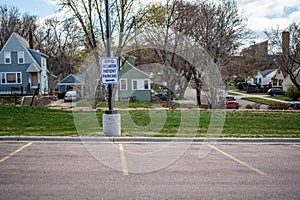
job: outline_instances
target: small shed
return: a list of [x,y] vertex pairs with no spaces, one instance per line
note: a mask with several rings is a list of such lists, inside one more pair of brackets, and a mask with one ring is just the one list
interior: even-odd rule
[[83,81],[79,78],[72,74],[70,74],[67,76],[57,84],[58,86],[58,91],[64,93],[65,93],[70,90],[75,90],[82,95],[83,89]]
[[147,102],[151,101],[151,88],[150,75],[138,69],[134,66],[134,59],[135,58],[131,57],[125,61],[122,67],[119,72],[119,76],[120,76],[118,88],[117,96],[120,101],[130,100],[135,101]]

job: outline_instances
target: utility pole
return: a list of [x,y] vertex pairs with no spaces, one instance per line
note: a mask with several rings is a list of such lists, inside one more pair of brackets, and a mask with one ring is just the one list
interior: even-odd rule
[[[110,26],[109,9],[109,4],[108,0],[105,0],[105,4],[106,18],[106,55],[107,57],[111,57],[111,50],[110,33]],[[108,84],[108,109],[109,109],[107,114],[113,114],[113,110],[112,95],[112,84]]]
[[[106,110],[102,117],[103,121],[103,134],[107,136],[120,136],[121,134],[121,118],[120,114],[117,114],[117,110],[113,110],[113,104],[112,99],[113,101],[112,94],[113,85],[110,82],[108,85],[108,110]],[[106,59],[110,60],[111,57],[111,45],[110,30],[110,26],[109,5],[109,0],[105,0],[106,24]],[[103,66],[102,62],[101,60],[102,68]],[[113,59],[111,59],[111,60],[115,60]]]

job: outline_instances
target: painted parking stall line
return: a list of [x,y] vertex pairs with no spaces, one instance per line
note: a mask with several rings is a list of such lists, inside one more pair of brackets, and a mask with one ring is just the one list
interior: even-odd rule
[[221,150],[216,147],[209,145],[210,147],[219,152],[225,156],[233,160],[242,165],[255,172],[261,175],[265,175],[267,174],[261,171],[262,170],[257,169],[246,163],[240,160],[225,152]]
[[119,144],[119,147],[121,158],[122,171],[124,176],[128,176],[128,170],[126,161],[124,149],[123,144]]
[[11,153],[7,156],[3,157],[0,161],[0,163],[1,163],[10,158],[16,154],[23,150],[32,144],[32,142],[27,143],[26,145],[24,145],[18,149]]
[[300,145],[293,144],[292,146],[300,148]]

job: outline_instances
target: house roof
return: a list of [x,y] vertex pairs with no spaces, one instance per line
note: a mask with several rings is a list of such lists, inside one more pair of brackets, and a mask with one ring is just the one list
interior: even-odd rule
[[[146,76],[150,78],[151,77],[150,74],[148,74],[145,72],[139,69],[134,66],[127,60],[125,61],[128,66],[137,71]],[[121,71],[119,72],[124,73],[124,70],[123,72]],[[123,56],[122,59],[124,59]]]
[[[40,69],[41,67],[38,63],[36,59],[34,58],[33,53],[37,53],[42,56],[46,57],[48,56],[44,54],[38,51],[39,50],[30,49],[29,43],[27,42],[25,38],[21,37],[18,33],[13,32],[1,50],[0,53],[5,50],[7,45],[8,45],[10,40],[12,40],[12,38],[14,38],[21,44],[25,51],[29,56],[32,59],[33,63],[34,63],[39,66]],[[47,72],[49,73],[48,69]]]
[[28,49],[29,49],[30,45],[29,47],[29,43],[25,40],[26,39],[22,37],[18,34],[14,32],[13,31],[12,35],[16,35],[15,36],[19,41],[22,45],[24,47]]
[[62,80],[58,83],[58,85],[73,84],[82,84],[82,81],[74,75],[72,74],[70,74],[67,76]]
[[26,71],[27,73],[30,72],[40,72],[41,70],[40,66],[33,62],[33,63],[30,64]]
[[266,76],[271,73],[275,71],[276,70],[278,69],[266,69],[268,70],[260,71],[260,73],[264,76]]

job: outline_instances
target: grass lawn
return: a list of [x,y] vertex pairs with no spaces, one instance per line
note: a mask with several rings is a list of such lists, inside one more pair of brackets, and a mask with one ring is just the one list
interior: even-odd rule
[[286,101],[292,101],[292,99],[288,97],[284,96],[276,95],[278,96],[269,96],[269,98],[281,100]]
[[268,105],[283,104],[285,104],[277,101],[276,101],[264,99],[257,97],[245,97],[241,99],[244,100],[245,100],[254,102]]
[[[91,112],[79,112],[74,115],[71,111],[53,110],[42,107],[28,107],[0,106],[0,122],[1,120],[0,132],[0,136],[9,135],[71,136],[78,136],[74,120],[80,125],[79,135],[97,133],[101,132],[102,117],[103,111]],[[170,110],[166,111],[160,110],[131,110],[129,111],[120,111],[122,120],[122,135],[130,136],[177,137],[190,137],[195,135],[197,137],[206,137],[208,128],[214,128],[215,123],[209,124],[213,113],[209,110],[196,111],[190,110],[181,111],[177,110]],[[213,137],[282,137],[291,138],[300,137],[300,112],[284,111],[227,111],[222,134]]]
[[32,107],[10,106],[0,106],[0,119],[1,123],[0,130],[0,135],[22,135],[26,136],[30,135],[35,136],[35,135],[60,136],[73,136],[77,135],[72,114],[72,112],[65,111],[59,110],[52,110],[45,107]]

